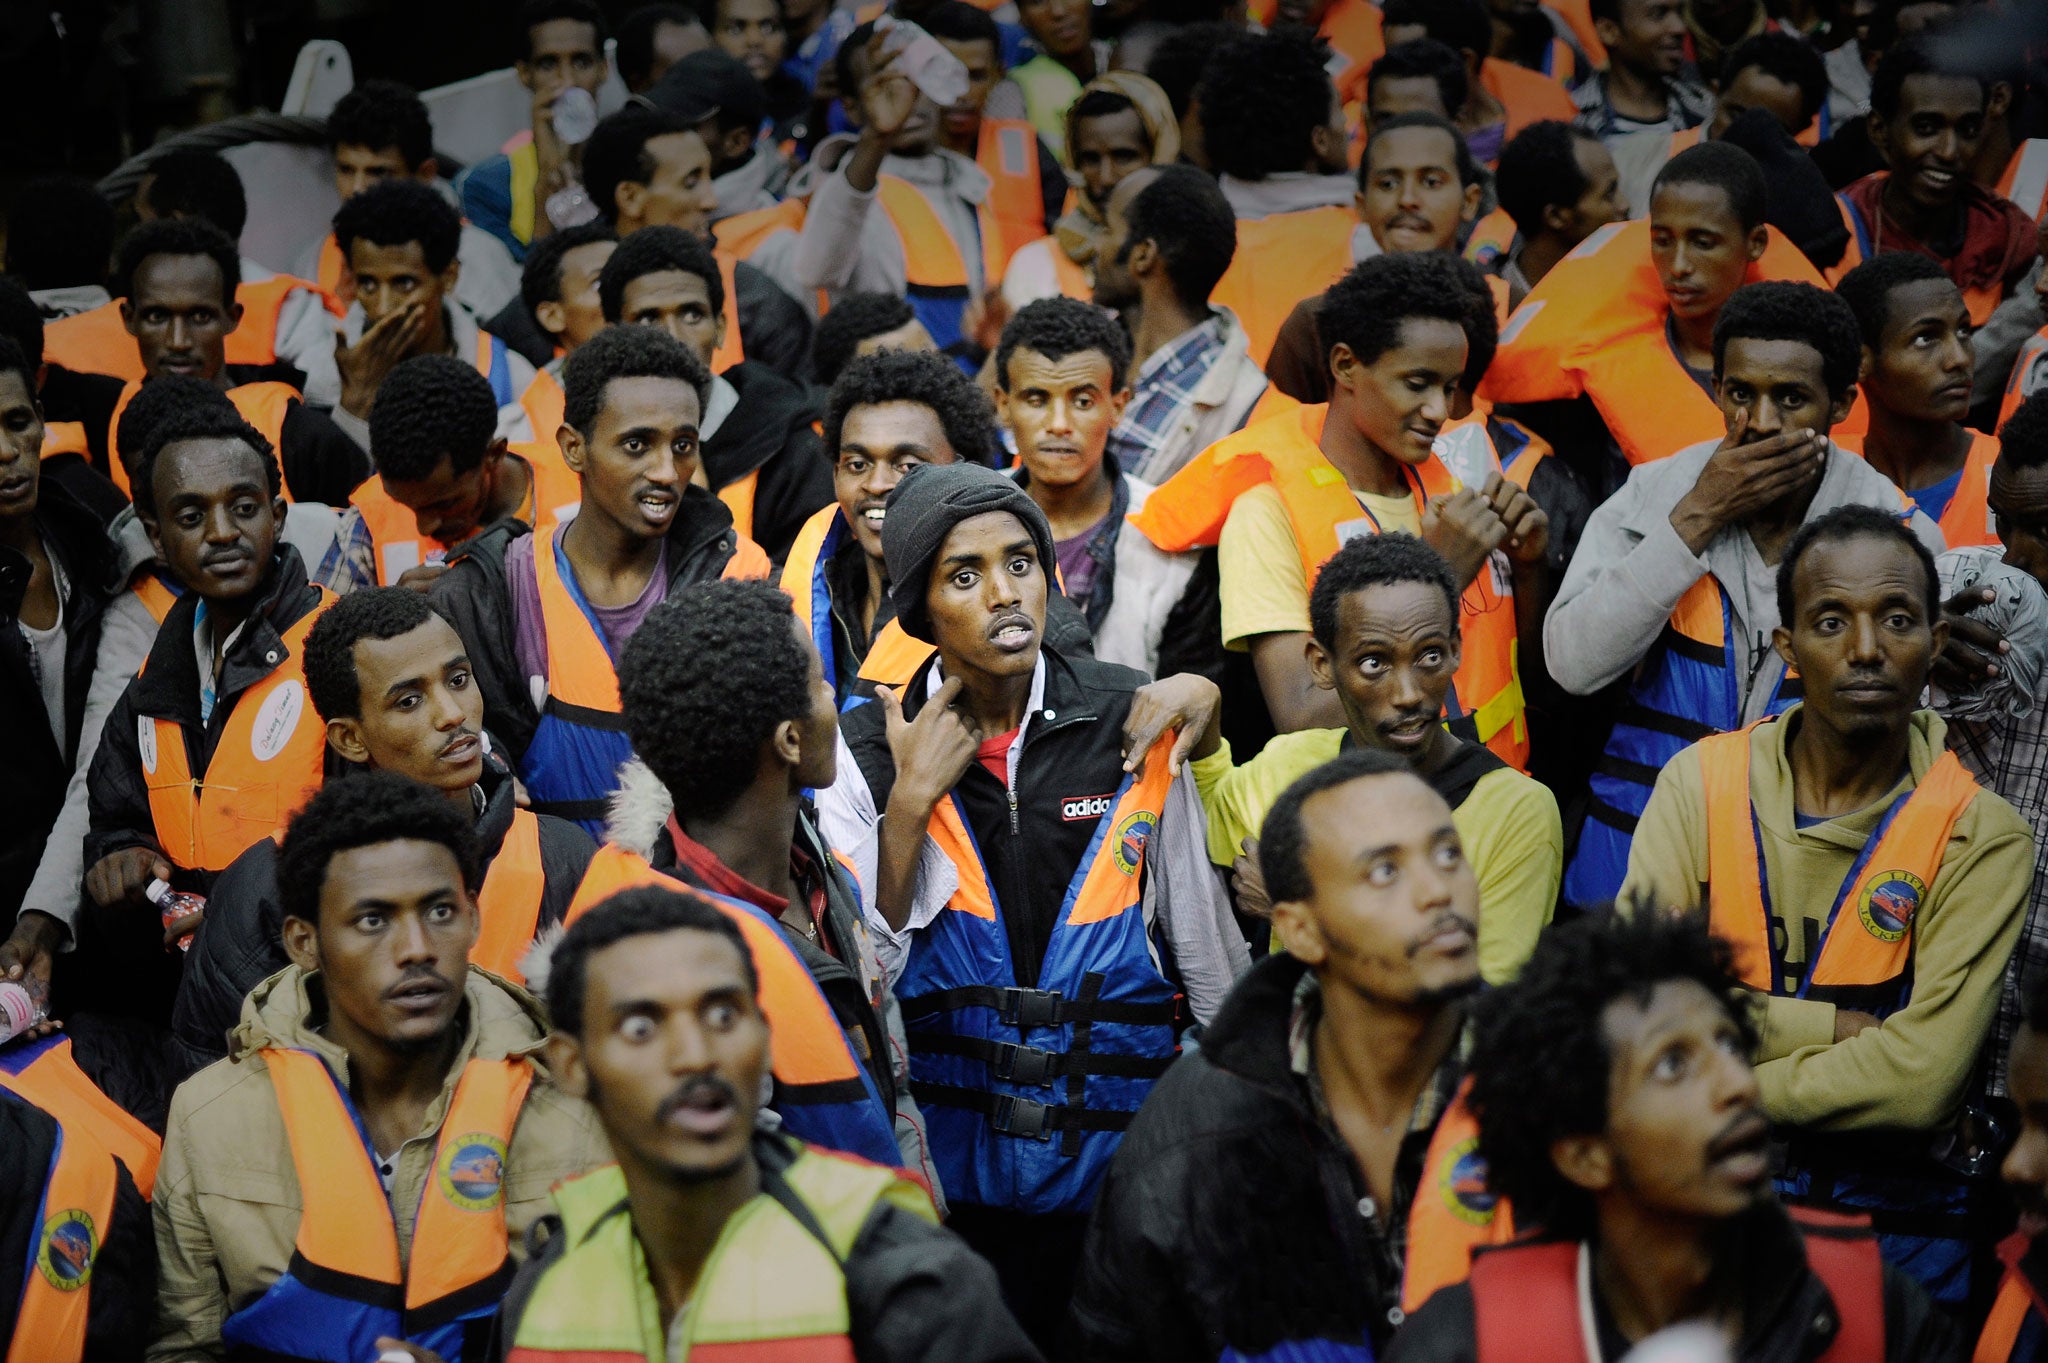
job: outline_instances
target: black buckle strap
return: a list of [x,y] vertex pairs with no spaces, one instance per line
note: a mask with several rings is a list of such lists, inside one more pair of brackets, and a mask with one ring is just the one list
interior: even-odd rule
[[1045,1141],[1055,1132],[1074,1131],[1121,1132],[1127,1128],[1136,1113],[1118,1110],[1092,1109],[1045,1103],[1013,1095],[999,1095],[961,1087],[912,1081],[912,1092],[919,1102],[967,1109],[982,1113],[996,1132],[1017,1138]]
[[1071,1000],[1056,991],[971,984],[899,1000],[906,1023],[969,1007],[993,1008],[1003,1023],[1021,1028],[1057,1026],[1072,1022],[1173,1026],[1177,1016],[1177,1002],[1143,1003]]
[[996,1079],[1023,1085],[1048,1086],[1062,1077],[1095,1075],[1136,1079],[1159,1079],[1171,1065],[1174,1056],[1136,1056],[1072,1051],[1062,1052],[963,1035],[920,1031],[910,1034],[912,1053],[957,1055],[985,1062]]

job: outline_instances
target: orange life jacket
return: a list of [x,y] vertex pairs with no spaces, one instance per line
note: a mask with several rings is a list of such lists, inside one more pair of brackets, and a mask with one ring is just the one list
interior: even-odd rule
[[790,198],[769,207],[731,215],[713,224],[712,231],[718,252],[737,260],[747,260],[770,235],[781,230],[800,231],[806,216],[806,206],[802,199]]
[[751,539],[759,473],[757,468],[716,490],[715,494],[731,513],[735,528],[740,535]]
[[1945,750],[1913,788],[1894,802],[1849,870],[1823,927],[1818,949],[1797,979],[1776,948],[1769,890],[1763,867],[1750,786],[1751,727],[1703,739],[1699,744],[1708,854],[1709,920],[1713,933],[1734,945],[1736,973],[1744,984],[1765,994],[1823,999],[1883,1016],[1901,1006],[1910,987],[1915,918],[1935,884],[1954,824],[1981,788],[1954,755]]
[[135,594],[157,624],[161,625],[178,598],[160,575],[151,571],[145,575],[129,589]]
[[353,301],[354,283],[350,265],[340,249],[336,238],[331,231],[322,241],[315,273],[315,282],[327,295],[342,302],[344,306]]
[[[137,344],[122,320],[119,299],[45,325],[44,361],[78,372],[106,374],[131,382],[143,379],[144,372]],[[316,293],[327,308],[338,316],[344,311],[329,289],[319,284],[287,275],[276,275],[262,282],[240,284],[235,299],[243,307],[243,319],[225,340],[225,363],[232,365],[272,365],[279,360],[275,350],[278,315],[289,293],[302,289]]]
[[[797,615],[818,648],[826,679],[838,685],[827,568],[833,554],[850,531],[836,502],[811,515],[794,540],[778,584],[792,600]],[[893,618],[876,634],[858,672],[860,680],[898,688],[908,683],[936,650],[932,645],[910,637]],[[857,699],[841,695],[842,704]]]
[[279,828],[322,783],[326,745],[324,727],[308,702],[303,670],[305,638],[318,618],[338,598],[321,587],[319,604],[286,631],[282,639],[285,655],[268,675],[236,698],[205,772],[192,773],[183,726],[171,719],[139,718],[139,747],[157,845],[174,865],[185,869],[220,871],[252,844]]
[[[903,245],[908,293],[912,296],[946,294],[969,289],[972,280],[958,244],[919,189],[897,176],[880,175],[878,201]],[[1003,227],[986,201],[977,210],[981,242],[983,289],[992,290],[1000,284],[1009,253],[1004,248]]]
[[2038,1317],[2048,1323],[2048,1303],[2044,1303],[2021,1267],[2021,1261],[2032,1246],[2032,1238],[2022,1231],[2009,1236],[1998,1248],[1998,1257],[2005,1266],[1999,1288],[1972,1355],[1972,1363],[2018,1363],[2016,1352],[2020,1336],[2030,1317]]
[[[1047,229],[1038,154],[1036,127],[1028,121],[982,118],[975,161],[992,182],[985,208],[997,225],[999,255],[1005,263],[1019,247],[1044,235]],[[1000,270],[988,280],[987,288],[993,289],[1000,278]]]
[[714,374],[723,372],[745,359],[737,302],[736,269],[737,258],[722,251],[713,251],[720,273],[724,296],[722,314],[725,325],[724,335],[712,357],[711,368]]
[[[1315,404],[1249,427],[1212,446],[1152,493],[1141,510],[1128,518],[1161,550],[1178,552],[1215,544],[1239,494],[1269,481],[1281,495],[1295,534],[1305,582],[1312,584],[1319,568],[1348,539],[1380,530],[1339,472],[1318,449],[1328,406]],[[1491,558],[1462,596],[1461,605],[1462,658],[1446,708],[1452,721],[1465,720],[1474,737],[1519,770],[1527,767],[1528,745],[1524,699],[1518,671],[1518,640],[1511,585],[1507,573]],[[1406,470],[1417,505],[1464,485],[1445,461],[1455,453],[1469,472],[1500,467],[1483,424],[1469,421],[1446,427],[1434,457]],[[1537,459],[1518,460],[1515,481],[1523,486]]]
[[243,283],[238,287],[236,297],[243,310],[241,321],[226,338],[225,363],[232,365],[269,365],[279,361],[276,349],[278,317],[291,292],[302,290],[315,294],[330,313],[337,317],[344,315],[346,308],[331,294],[315,283],[288,275],[279,274],[257,283]]
[[[1318,25],[1317,37],[1327,46],[1331,71],[1341,101],[1348,105],[1363,101],[1369,68],[1385,51],[1382,14],[1378,6],[1365,0],[1333,0]],[[1277,10],[1276,0],[1255,0],[1250,9],[1263,27],[1272,28]]]
[[[381,476],[373,475],[352,491],[349,501],[361,516],[371,539],[379,587],[394,585],[407,570],[420,565],[442,563],[454,546],[421,534],[413,510],[389,496]],[[516,514],[534,530],[545,530],[573,517],[581,502],[581,483],[556,456],[553,460],[524,457],[531,476],[528,495]]]
[[2001,429],[2034,390],[2029,389],[2028,380],[2035,367],[2041,362],[2044,352],[2048,352],[2048,327],[2044,327],[2023,343],[2007,381],[1998,419],[1998,425]]
[[1252,360],[1263,368],[1285,319],[1303,299],[1319,295],[1352,269],[1351,237],[1358,220],[1349,208],[1331,206],[1237,221],[1238,246],[1230,265],[1212,293],[1213,304],[1233,310],[1244,328]]
[[1545,7],[1551,10],[1564,21],[1595,68],[1605,68],[1608,63],[1607,52],[1592,19],[1589,0],[1545,0]]
[[[1719,408],[1674,356],[1665,328],[1670,308],[1650,256],[1648,220],[1636,220],[1598,228],[1553,268],[1515,310],[1501,335],[1500,349],[1479,388],[1478,396],[1494,404],[1527,403],[1590,396],[1630,463],[1648,462],[1705,440],[1723,439],[1726,429]],[[1796,246],[1771,227],[1764,256],[1749,267],[1744,281],[1791,280],[1822,287],[1823,281]]]
[[[2001,543],[1991,525],[1988,504],[1988,489],[1992,468],[2000,449],[1999,440],[1972,430],[1971,441],[1955,492],[1938,522],[1948,548],[1992,546]],[[1841,447],[1859,455],[1863,454],[1864,436],[1834,432],[1832,437]]]
[[[226,395],[249,425],[256,429],[270,442],[274,455],[281,455],[283,423],[292,404],[304,400],[298,390],[282,382],[264,381],[242,385],[228,390]],[[133,380],[120,392],[109,421],[107,441],[111,479],[122,492],[132,495],[129,475],[118,444],[118,426],[127,406],[141,388],[141,380]],[[286,500],[293,500],[288,486],[282,490]]]
[[46,422],[39,459],[46,460],[63,455],[74,454],[90,462],[91,456],[85,424],[77,422]]
[[2012,202],[2037,223],[2048,208],[2048,138],[2030,138],[2016,148],[1997,186],[1997,193]]
[[1486,57],[1481,64],[1480,83],[1506,110],[1505,138],[1511,139],[1528,126],[1539,121],[1554,120],[1569,122],[1577,116],[1578,109],[1571,95],[1559,79],[1500,58]]
[[1519,229],[1504,209],[1496,209],[1478,221],[1468,239],[1464,254],[1466,258],[1484,270],[1490,271],[1512,251]]
[[537,930],[546,877],[541,853],[538,818],[531,811],[522,809],[514,812],[512,823],[490,864],[477,898],[481,931],[469,957],[471,963],[517,984],[526,983],[519,963],[531,946]]
[[90,1131],[127,1169],[144,1199],[151,1198],[162,1144],[161,1137],[113,1101],[76,1065],[70,1039],[60,1034],[37,1042],[17,1042],[0,1054],[0,1086],[21,1096],[68,1128]]
[[1478,1152],[1478,1123],[1469,1106],[1470,1077],[1462,1081],[1452,1104],[1441,1114],[1430,1142],[1408,1217],[1406,1261],[1403,1273],[1402,1310],[1411,1315],[1438,1290],[1467,1280],[1477,1248],[1511,1242],[1515,1232],[1511,1206],[1488,1189],[1486,1163]]

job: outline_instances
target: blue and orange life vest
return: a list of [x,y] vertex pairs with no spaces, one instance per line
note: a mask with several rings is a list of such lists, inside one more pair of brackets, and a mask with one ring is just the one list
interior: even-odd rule
[[[963,244],[956,241],[920,189],[902,178],[883,174],[879,179],[878,203],[900,240],[906,267],[906,297],[939,348],[960,361],[972,346],[962,329],[973,277],[963,257]],[[1008,257],[1003,230],[991,204],[986,201],[977,208],[978,242],[971,244],[981,253],[983,291],[999,286]]]
[[320,1056],[298,1049],[267,1048],[262,1052],[279,1104],[301,1193],[300,1221],[288,1270],[264,1294],[228,1317],[220,1328],[228,1359],[354,1363],[377,1356],[377,1337],[401,1338],[432,1351],[449,1363],[476,1363],[485,1357],[483,1342],[513,1271],[504,1206],[508,1150],[534,1071],[525,1059],[472,1060],[464,1067],[445,1115],[406,1259],[401,1261],[395,1221],[362,1120]]
[[[1947,548],[1996,546],[2000,542],[1991,522],[1988,500],[1990,476],[2001,446],[1996,438],[1972,431],[1971,442],[1955,491],[1937,522]],[[1863,455],[1864,435],[1837,432],[1832,435],[1839,446],[1859,456]]]
[[2004,1275],[1972,1356],[1972,1363],[2022,1363],[2035,1357],[2040,1339],[2048,1336],[2048,1307],[2026,1273],[2022,1262],[2034,1245],[2032,1237],[2019,1230],[1997,1247]]
[[[265,437],[277,458],[282,459],[282,426],[292,404],[304,401],[298,389],[280,381],[261,381],[229,388],[225,393],[243,419]],[[109,476],[121,491],[132,496],[129,476],[118,439],[119,423],[128,405],[142,388],[141,380],[128,382],[118,396],[109,421],[106,444],[109,456]],[[287,486],[281,493],[288,501],[293,499]]]
[[[778,585],[793,601],[796,613],[810,633],[822,659],[824,676],[837,686],[836,656],[828,573],[830,563],[851,532],[837,503],[821,509],[806,521],[792,545]],[[860,681],[895,687],[905,685],[934,653],[934,646],[909,636],[893,618],[876,635],[858,673]],[[838,698],[843,710],[862,702],[866,696],[846,693]]]

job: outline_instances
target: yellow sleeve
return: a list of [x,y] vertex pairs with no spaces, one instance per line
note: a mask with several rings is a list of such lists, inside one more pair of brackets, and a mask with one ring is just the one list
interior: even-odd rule
[[1627,869],[1617,902],[1626,906],[1639,902],[1667,910],[1702,909],[1701,888],[1706,879],[1706,834],[1698,748],[1688,746],[1671,759],[1660,772],[1632,840]]
[[1346,731],[1340,729],[1302,731],[1278,736],[1248,762],[1234,767],[1211,787],[1201,789],[1206,813],[1209,857],[1218,866],[1229,867],[1240,853],[1241,840],[1248,836],[1256,837],[1270,808],[1289,783],[1338,754]]
[[1226,647],[1243,652],[1246,640],[1265,633],[1309,631],[1309,586],[1301,567],[1301,557],[1286,510],[1276,488],[1263,483],[1242,494],[1233,505],[1220,537],[1218,548],[1222,634]]
[[1914,926],[1912,997],[1907,1006],[1878,1025],[1839,1043],[1807,1046],[1757,1067],[1765,1111],[1772,1121],[1824,1130],[1888,1127],[1922,1131],[1938,1128],[1956,1109],[2000,1000],[2006,967],[2018,939],[2033,871],[2034,849],[2029,825],[2002,799],[1989,791],[1981,792],[1958,821],[1935,882]]
[[1553,916],[1562,870],[1562,829],[1556,799],[1545,786],[1508,768],[1483,776],[1454,814],[1479,884],[1480,912],[1478,951],[1482,976],[1490,985],[1510,982],[1533,951],[1540,933]]

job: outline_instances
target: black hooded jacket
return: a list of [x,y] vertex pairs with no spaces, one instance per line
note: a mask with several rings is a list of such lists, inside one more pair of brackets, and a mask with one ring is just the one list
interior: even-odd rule
[[758,472],[750,535],[779,566],[807,519],[834,500],[832,470],[821,438],[812,427],[819,414],[807,390],[784,378],[766,364],[750,360],[733,366],[721,375],[739,394],[739,406],[702,445],[702,460],[708,483],[715,492]]

